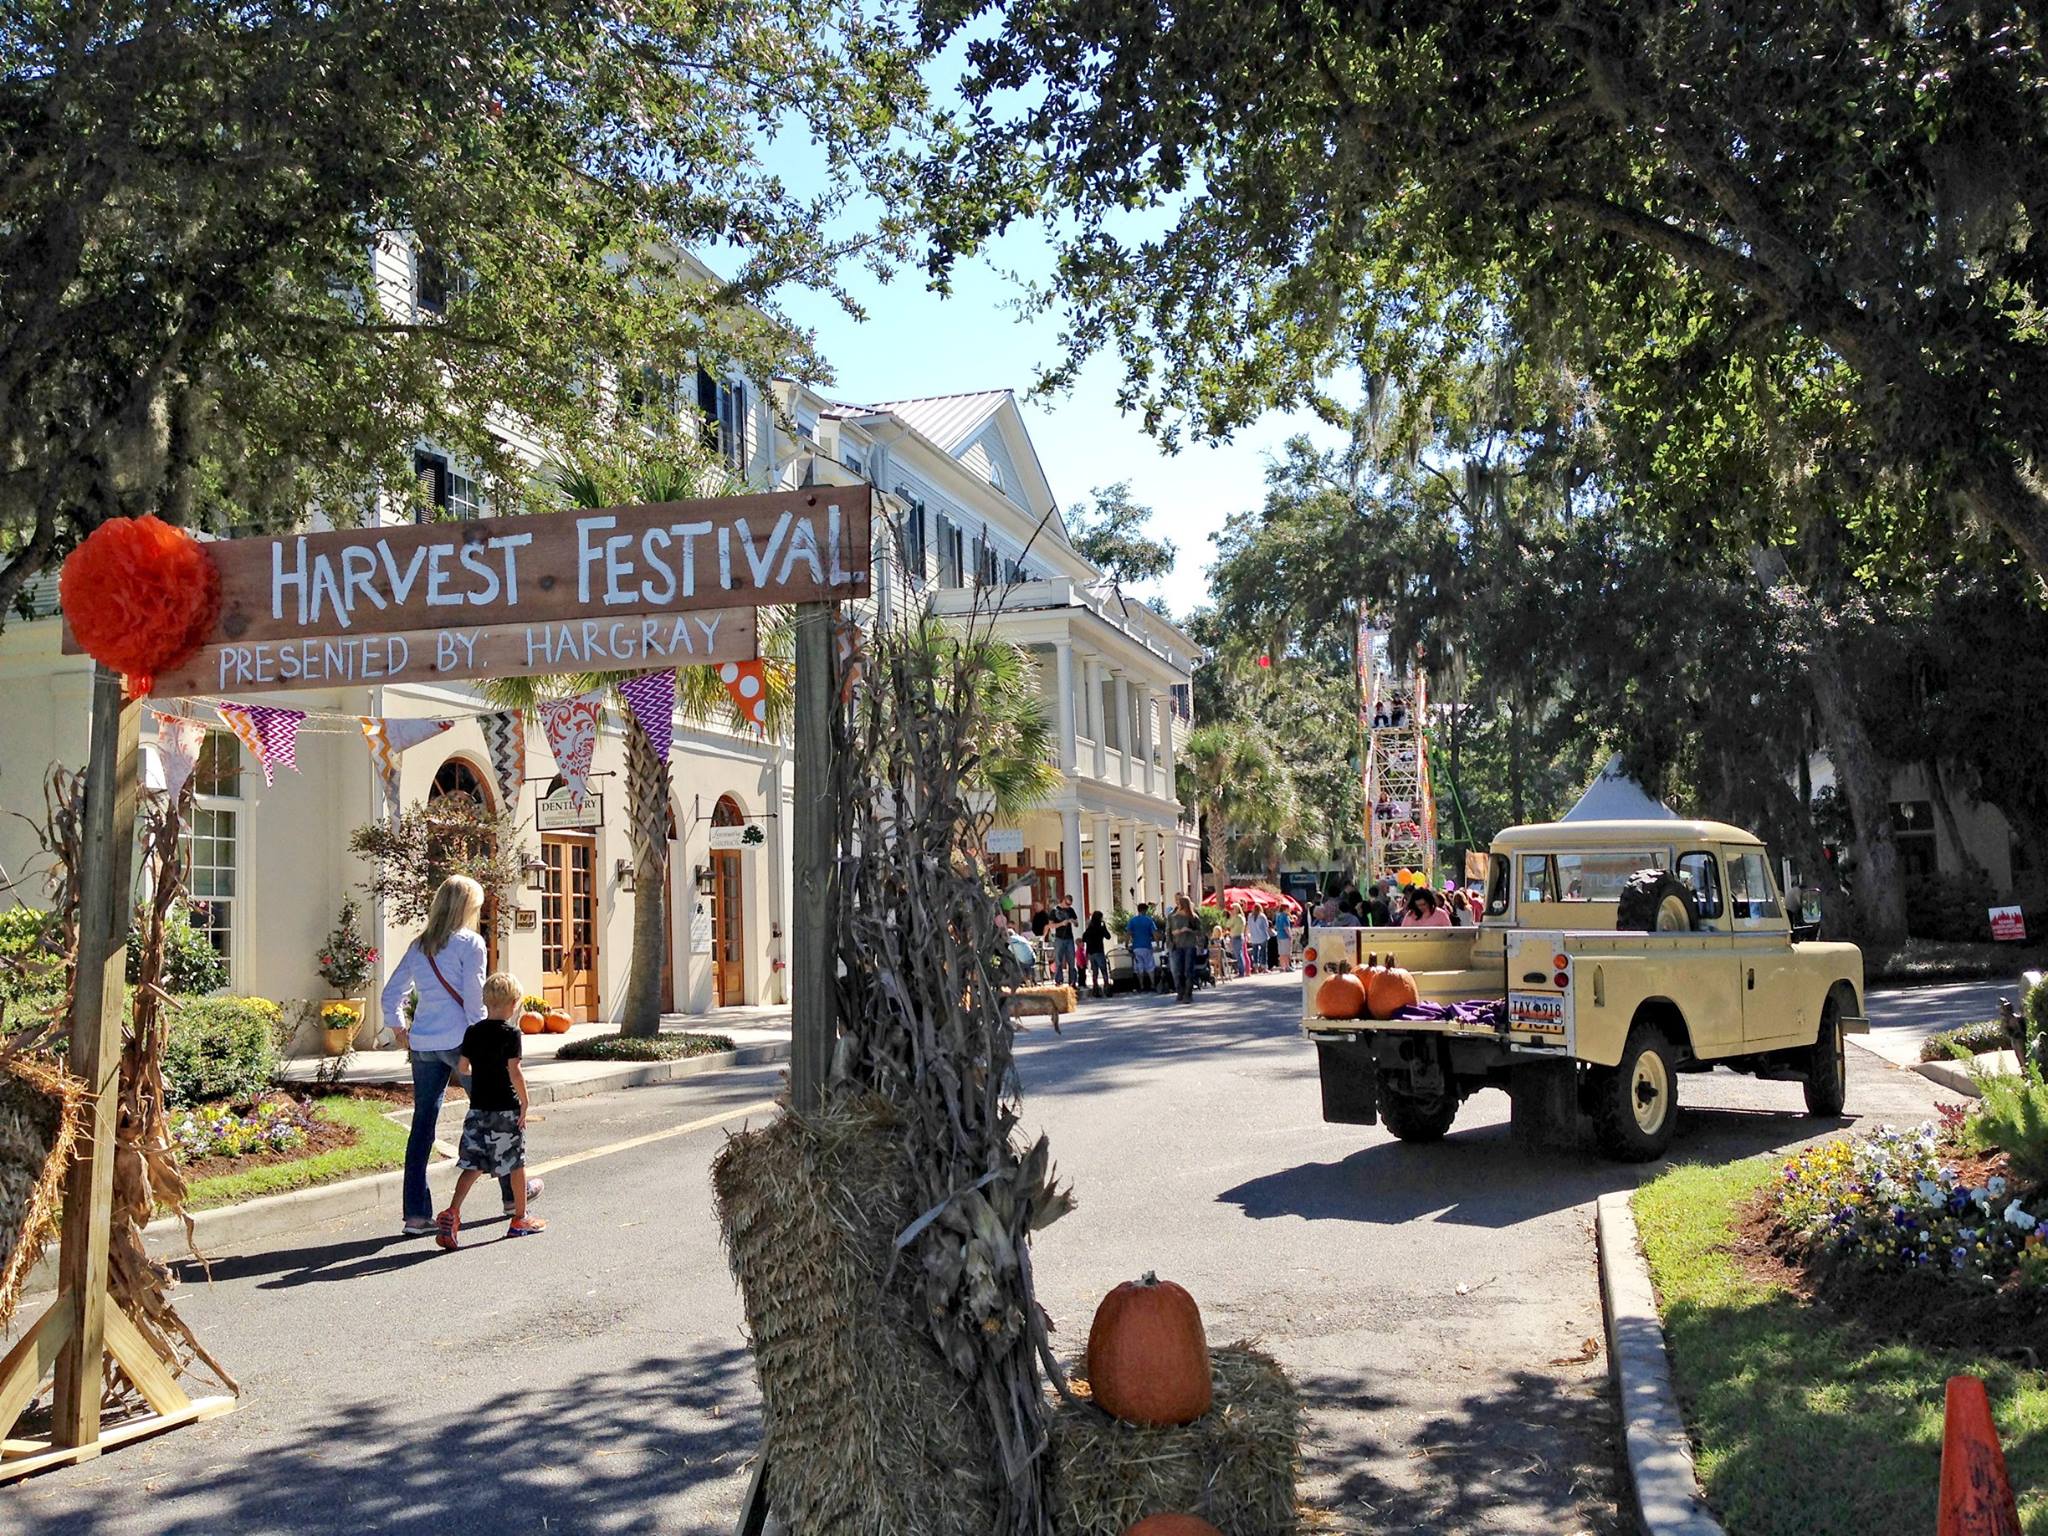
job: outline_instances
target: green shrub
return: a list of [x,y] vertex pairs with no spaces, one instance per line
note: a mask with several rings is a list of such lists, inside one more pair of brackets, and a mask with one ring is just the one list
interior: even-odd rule
[[1923,1062],[1945,1061],[1956,1057],[1959,1052],[1969,1055],[2015,1048],[2015,1044],[2001,1019],[1991,1019],[1971,1023],[1940,1032],[1925,1039],[1922,1044],[1919,1059]]
[[2020,1074],[2002,1074],[1973,1069],[1972,1078],[1981,1098],[1964,1120],[1963,1135],[1978,1151],[2001,1150],[2007,1155],[2014,1173],[2026,1186],[2038,1188],[2048,1184],[2048,1084],[2039,1068],[2029,1063]]
[[276,1034],[283,1013],[276,1002],[254,997],[180,998],[172,1016],[163,1059],[167,1097],[173,1105],[185,1106],[208,1101],[247,1102],[270,1087],[278,1069]]
[[2048,974],[2044,974],[2042,980],[2027,991],[2022,1000],[2022,1008],[2026,1023],[2027,1036],[2030,1042],[2040,1038],[2048,1029]]
[[62,961],[42,948],[44,936],[53,923],[50,914],[24,905],[0,911],[0,1029],[15,1030],[48,1015],[61,1005],[64,994],[64,970]]
[[1908,933],[1914,938],[1938,941],[1985,941],[1990,939],[1987,895],[1981,882],[1957,874],[1941,873],[1921,877],[1907,892]]
[[[166,921],[163,988],[175,996],[209,993],[227,984],[226,966],[209,938],[191,925],[185,909],[174,906]],[[131,986],[140,980],[141,929],[131,927],[127,940],[126,979]]]

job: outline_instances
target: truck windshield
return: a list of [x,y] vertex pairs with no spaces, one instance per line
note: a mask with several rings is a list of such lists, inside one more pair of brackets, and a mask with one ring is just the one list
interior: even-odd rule
[[1617,902],[1629,876],[1644,868],[1669,868],[1668,850],[1618,851],[1522,854],[1522,899],[1526,902]]

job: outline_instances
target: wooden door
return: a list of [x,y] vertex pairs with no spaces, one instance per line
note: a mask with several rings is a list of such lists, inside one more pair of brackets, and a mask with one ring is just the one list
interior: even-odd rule
[[743,932],[743,865],[740,851],[716,850],[711,853],[712,873],[712,958],[716,1006],[740,1006],[746,1002],[746,989]]
[[591,839],[546,837],[541,843],[546,875],[542,896],[541,929],[543,967],[542,994],[551,1007],[562,1008],[582,1023],[596,1018],[599,1007],[597,980],[598,937],[596,913],[595,846]]

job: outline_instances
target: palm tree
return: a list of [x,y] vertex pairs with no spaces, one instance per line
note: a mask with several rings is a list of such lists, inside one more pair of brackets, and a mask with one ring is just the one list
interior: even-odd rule
[[[614,672],[484,680],[479,689],[501,708],[518,709],[530,718],[547,699],[601,689],[609,693],[624,713],[627,751],[626,797],[635,855],[634,920],[621,1027],[624,1034],[651,1038],[660,1032],[660,978],[666,947],[667,902],[665,860],[668,818],[668,772],[645,732],[619,699],[617,690],[636,673]],[[580,452],[552,468],[535,490],[543,506],[582,508],[746,494],[747,487],[720,466],[698,461],[682,450],[637,453],[606,449]],[[767,664],[765,682],[769,739],[779,739],[792,714],[794,668],[791,624],[785,611],[765,608],[760,614],[759,649]],[[685,723],[697,724],[722,716],[742,732],[754,728],[733,702],[714,665],[677,667],[677,712]]]
[[1273,773],[1272,756],[1262,739],[1234,721],[1205,724],[1192,732],[1177,757],[1178,791],[1188,812],[1204,822],[1216,890],[1220,895],[1228,876],[1228,848],[1232,835],[1258,804],[1257,790]]
[[1277,886],[1282,864],[1287,858],[1300,856],[1308,850],[1310,829],[1302,802],[1290,775],[1279,761],[1273,759],[1246,787],[1244,808],[1239,819],[1240,832],[1269,882]]

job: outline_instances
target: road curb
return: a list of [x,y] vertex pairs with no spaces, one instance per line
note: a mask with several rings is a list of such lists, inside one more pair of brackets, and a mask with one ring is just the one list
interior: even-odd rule
[[[210,1258],[219,1257],[241,1244],[388,1206],[394,1230],[402,1217],[402,1170],[394,1169],[197,1212],[192,1217],[194,1235],[188,1245],[183,1223],[174,1217],[159,1218],[143,1229],[146,1246],[154,1257],[169,1260],[189,1257],[193,1246]],[[529,1083],[529,1100],[534,1103],[554,1103],[616,1090],[651,1085],[787,1060],[791,1051],[788,1042],[770,1042],[675,1061],[620,1064],[616,1071],[560,1084]],[[32,1291],[53,1289],[57,1280],[54,1250],[31,1272],[27,1284]],[[438,1197],[453,1188],[455,1165],[444,1161],[429,1168],[429,1182]]]
[[1611,1374],[1615,1382],[1637,1512],[1646,1536],[1726,1536],[1700,1497],[1689,1440],[1674,1389],[1665,1339],[1646,1262],[1641,1255],[1628,1191],[1598,1197],[1596,1233]]
[[2022,1070],[2017,1054],[2010,1050],[1977,1054],[1969,1064],[1955,1058],[1918,1063],[1912,1069],[1924,1078],[1960,1094],[1973,1098],[1982,1096],[1972,1073],[1972,1069],[1984,1070],[1996,1075],[2018,1075]]

